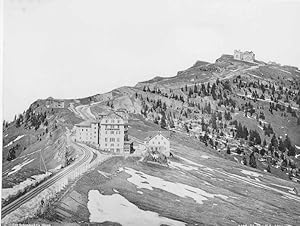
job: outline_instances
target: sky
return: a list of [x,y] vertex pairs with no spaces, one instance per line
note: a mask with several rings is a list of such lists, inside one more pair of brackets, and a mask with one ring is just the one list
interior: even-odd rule
[[11,121],[15,114],[23,113],[35,100],[49,97],[60,98],[78,98],[106,92],[122,86],[133,86],[138,82],[150,79],[156,76],[175,76],[178,70],[183,70],[191,66],[198,60],[213,62],[223,54],[232,54],[234,49],[251,50],[256,54],[256,59],[267,62],[271,60],[284,64],[300,67],[300,50],[299,46],[300,34],[299,28],[300,14],[300,1],[294,0],[226,0],[194,0],[125,0],[4,0],[3,29],[3,119]]

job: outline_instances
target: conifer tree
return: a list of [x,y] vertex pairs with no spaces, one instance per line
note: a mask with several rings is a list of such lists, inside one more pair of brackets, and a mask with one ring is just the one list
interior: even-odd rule
[[161,128],[166,129],[167,126],[166,121],[166,117],[164,112],[163,112],[161,120]]
[[230,156],[231,152],[230,147],[228,145],[227,148],[227,152],[226,150],[227,154],[229,154]]
[[256,168],[257,167],[256,160],[254,153],[253,151],[250,155],[249,164],[251,167]]
[[273,137],[271,139],[271,145],[275,148],[279,147],[278,146],[278,141],[275,134],[273,134]]
[[242,161],[244,165],[248,165],[247,162],[246,156],[244,156]]
[[267,172],[271,173],[271,168],[269,164],[268,164],[267,168]]

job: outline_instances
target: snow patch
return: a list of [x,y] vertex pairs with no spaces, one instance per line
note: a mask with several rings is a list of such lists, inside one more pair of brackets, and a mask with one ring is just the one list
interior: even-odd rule
[[119,194],[106,195],[102,195],[99,191],[95,190],[90,190],[88,194],[88,201],[87,206],[89,210],[90,214],[90,222],[96,222],[100,223],[106,221],[117,222],[125,226],[129,226],[134,225],[138,226],[155,225],[159,225],[163,224],[170,225],[185,225],[185,223],[178,221],[159,216],[157,213],[150,211],[145,211],[139,208],[135,205],[127,200],[126,198]]
[[107,178],[110,178],[108,176],[109,174],[105,172],[98,170],[98,172],[102,175]]
[[263,127],[262,127],[258,125],[258,129],[259,127],[262,131],[263,129]]
[[170,161],[169,164],[170,167],[173,168],[177,168],[189,171],[192,170],[198,170],[198,167],[191,166],[184,164],[179,163]]
[[118,190],[113,188],[112,190],[116,193],[120,193],[119,192]]
[[124,170],[123,166],[122,168],[121,166],[117,171],[117,173],[123,172]]
[[242,170],[241,172],[246,175],[254,176],[255,177],[259,177],[259,176],[263,177],[263,175],[255,172],[246,170]]
[[59,170],[63,167],[62,166],[60,163],[58,166],[50,170],[52,172],[54,172]]
[[262,78],[258,76],[250,73],[248,71],[248,74],[254,77],[261,79]]
[[18,140],[25,136],[26,135],[21,135],[19,136],[12,141],[10,142],[6,145],[3,147],[5,148],[9,146]]
[[205,159],[209,159],[210,157],[206,155],[201,155],[201,157]]
[[126,179],[131,183],[136,185],[138,189],[143,189],[141,188],[152,190],[155,188],[160,189],[165,191],[176,195],[180,197],[189,197],[195,200],[198,204],[203,204],[203,201],[208,200],[208,198],[210,198],[219,197],[223,199],[227,199],[228,197],[223,195],[217,194],[212,194],[198,188],[193,187],[185,184],[179,183],[175,183],[168,181],[166,181],[158,177],[152,176],[136,170],[129,168],[125,167],[125,172],[132,176]]
[[142,194],[144,193],[141,191],[137,191],[137,193]]
[[296,148],[300,150],[300,146],[295,145]]
[[293,190],[293,188],[291,187],[284,186],[272,183],[271,182],[272,185],[283,188],[290,190]]
[[8,173],[8,176],[20,170],[21,168],[22,170],[22,167],[28,164],[33,161],[35,160],[33,159],[31,160],[27,160],[21,164],[19,164],[13,167],[11,172]]

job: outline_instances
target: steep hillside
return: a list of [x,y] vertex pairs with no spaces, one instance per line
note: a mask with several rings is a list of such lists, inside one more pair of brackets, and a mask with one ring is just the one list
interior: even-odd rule
[[72,129],[74,124],[82,121],[66,108],[53,108],[46,105],[47,100],[37,100],[22,114],[18,115],[14,121],[10,123],[5,123],[3,133],[3,145],[2,188],[9,188],[14,186],[34,175],[43,173],[47,170],[52,170],[63,166],[64,162],[64,153],[66,149],[66,138],[65,134],[67,130]]
[[[172,153],[180,157],[188,156],[186,163],[174,159],[174,167],[183,172],[175,172],[187,176],[177,177],[172,170],[164,169],[163,180],[186,182],[198,178],[194,185],[199,186],[204,180],[189,170],[199,163],[198,171],[215,178],[205,182],[214,184],[214,194],[222,193],[229,197],[233,191],[233,196],[246,197],[248,203],[254,203],[258,190],[252,190],[247,194],[237,192],[245,189],[247,183],[265,189],[272,199],[272,203],[267,203],[260,197],[261,208],[266,205],[272,206],[281,201],[281,196],[274,195],[274,188],[276,194],[288,182],[288,193],[293,193],[297,200],[300,180],[300,69],[290,66],[283,66],[256,61],[252,63],[236,60],[230,55],[223,55],[213,63],[198,61],[191,67],[172,77],[156,77],[150,80],[138,83],[135,87],[121,87],[106,93],[78,99],[58,100],[51,98],[36,101],[12,122],[4,122],[3,139],[3,188],[11,188],[33,175],[39,174],[48,169],[57,170],[64,165],[66,152],[70,151],[75,159],[80,153],[68,149],[66,131],[71,133],[75,124],[85,120],[95,120],[99,114],[118,109],[126,109],[129,114],[129,132],[131,141],[142,143],[147,131],[167,130],[172,132]],[[124,160],[115,160],[119,167],[123,164],[130,168],[158,176],[160,168],[151,170],[152,166],[140,164],[137,156]],[[130,194],[130,185],[128,188],[124,188],[123,195],[128,197],[139,206],[157,212],[159,199],[153,207],[148,199],[143,203],[136,201],[136,194]],[[240,181],[241,171],[255,170],[246,181],[242,177],[243,185],[233,188],[232,182]],[[179,219],[192,224],[199,221],[196,212],[190,218],[181,213]],[[88,183],[85,176],[76,188],[87,204],[87,193],[80,189],[81,183]],[[291,208],[290,213],[283,214],[277,221],[282,223],[285,217],[294,217],[297,211]],[[234,219],[228,218],[225,224],[248,222],[249,218]],[[229,201],[238,209],[242,206],[242,216],[248,208],[240,202]],[[114,179],[103,187],[105,194],[111,194],[111,183],[117,183]],[[225,193],[221,188],[225,182],[215,182],[224,181],[229,174],[235,180],[226,182]],[[171,212],[159,209],[165,216],[177,219]],[[106,170],[113,175],[117,169],[108,165]],[[181,200],[185,208],[195,205]],[[126,174],[120,174],[120,181],[126,182]],[[212,216],[200,222],[207,223],[215,217]],[[92,184],[87,188],[94,189],[99,187]],[[290,204],[289,198],[284,207],[288,208]],[[202,161],[207,162],[201,172]],[[223,205],[220,199],[224,208],[232,208],[232,205]],[[186,164],[194,158],[196,163]],[[274,219],[271,214],[267,214],[268,219]],[[82,219],[87,220],[87,215],[83,214]],[[184,165],[178,169],[179,163]],[[122,190],[118,183],[117,189]],[[165,201],[170,201],[168,195]],[[263,219],[263,213],[258,219]],[[75,210],[74,215],[78,214]]]
[[[26,223],[72,223],[83,224],[83,222],[97,223],[104,222],[109,225],[115,224],[130,225],[159,225],[163,223],[167,225],[214,225],[267,224],[298,224],[299,196],[295,195],[293,189],[300,190],[300,185],[293,182],[280,179],[267,172],[263,172],[228,160],[224,160],[222,154],[215,151],[198,140],[185,134],[172,132],[170,138],[173,156],[168,161],[168,165],[160,165],[141,161],[139,155],[133,154],[129,156],[113,156],[94,169],[89,171],[73,184],[59,200],[51,205],[44,214],[30,220]],[[129,135],[142,140],[147,132],[159,129],[158,125],[138,115],[132,114],[129,123]]]
[[[258,145],[264,145],[267,149],[273,135],[284,138],[286,134],[293,145],[300,146],[299,108],[300,99],[299,94],[299,80],[300,72],[296,67],[268,64],[258,61],[252,63],[236,60],[230,55],[223,55],[213,63],[198,61],[191,67],[186,70],[178,72],[175,77],[156,77],[148,81],[138,83],[135,87],[122,87],[105,94],[99,94],[89,97],[73,100],[64,100],[64,108],[50,108],[46,106],[47,100],[39,100],[32,104],[29,109],[4,128],[3,159],[5,168],[13,166],[7,163],[10,153],[14,152],[16,157],[24,153],[29,153],[39,150],[39,146],[48,146],[39,142],[49,142],[51,133],[56,136],[61,138],[66,127],[71,129],[74,124],[89,118],[78,114],[78,110],[90,109],[93,114],[97,114],[105,110],[123,108],[134,114],[140,114],[160,125],[163,123],[164,128],[180,130],[191,133],[197,137],[201,137],[205,132],[212,140],[211,135],[218,137],[209,143],[219,140],[215,146],[218,151],[228,147],[222,144],[230,141],[226,138],[221,138],[220,133],[228,137],[228,127],[237,126],[239,122],[249,130],[257,132],[261,141]],[[232,139],[248,141],[253,138],[243,139],[238,135],[231,131]],[[272,130],[269,134],[265,129],[269,124]],[[295,155],[300,151],[294,148],[291,152]],[[51,163],[52,159],[48,164],[53,167],[59,163]],[[297,157],[292,159],[297,163]],[[282,156],[280,151],[277,155]],[[36,118],[29,115],[36,115]],[[248,149],[252,149],[251,144]]]
[[[247,164],[254,159],[258,163],[253,165],[263,170],[268,170],[281,177],[287,179],[299,180],[299,168],[300,126],[299,106],[300,102],[299,91],[299,71],[296,67],[275,65],[257,61],[252,63],[235,60],[229,55],[224,55],[213,64],[202,62],[197,62],[190,68],[179,73],[174,77],[154,79],[137,84],[133,99],[131,95],[125,94],[130,111],[140,113],[145,117],[166,128],[177,131],[184,131],[203,141],[207,145],[214,147],[219,152],[223,152],[224,158]],[[116,98],[112,103],[118,105],[120,98]],[[238,149],[238,156],[234,156],[235,152],[227,154]]]

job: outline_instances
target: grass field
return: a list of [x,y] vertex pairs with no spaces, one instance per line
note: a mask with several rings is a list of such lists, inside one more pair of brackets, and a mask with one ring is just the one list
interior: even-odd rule
[[[299,192],[300,186],[295,183],[277,178],[269,174],[220,158],[216,152],[206,147],[199,142],[187,136],[175,133],[171,135],[172,152],[176,157],[170,159],[171,163],[169,167],[140,162],[138,157],[114,157],[106,161],[93,170],[87,173],[74,184],[62,198],[52,207],[62,222],[72,222],[76,223],[89,222],[90,213],[87,207],[89,190],[97,190],[106,197],[117,193],[142,210],[148,210],[159,214],[160,216],[186,223],[190,225],[233,225],[258,223],[263,224],[283,224],[287,223],[292,225],[300,223],[299,214],[300,205],[298,196],[290,194],[294,186]],[[131,124],[131,130],[142,131],[150,125],[141,123],[137,125]],[[104,224],[112,225],[112,221]]]
[[[27,223],[72,223],[81,224],[90,222],[108,225],[120,225],[117,219],[107,217],[116,214],[133,213],[128,210],[130,205],[135,210],[135,214],[141,214],[141,218],[149,213],[163,217],[173,223],[182,222],[193,225],[289,224],[294,225],[300,225],[299,211],[300,205],[300,197],[295,193],[294,189],[300,192],[300,185],[288,180],[287,174],[279,169],[271,168],[273,175],[262,171],[266,166],[257,160],[257,169],[251,168],[235,162],[240,162],[242,157],[233,152],[229,156],[223,149],[219,152],[206,146],[198,140],[180,132],[170,132],[171,151],[174,156],[170,159],[168,166],[142,162],[137,153],[133,156],[115,156],[107,160],[75,181],[65,190],[59,194],[58,199],[49,209],[49,215],[44,219],[29,219]],[[115,109],[124,108],[130,112],[129,127],[129,137],[133,137],[142,142],[150,131],[164,130],[159,126],[141,116],[142,100],[135,97],[135,93],[154,100],[160,99],[167,104],[168,110],[175,112],[187,105],[158,94],[143,92],[141,87],[148,85],[152,88],[158,85],[163,92],[171,93],[170,88],[174,90],[186,85],[191,86],[200,82],[214,81],[218,78],[232,80],[238,75],[250,72],[249,81],[258,79],[267,80],[274,80],[276,85],[286,80],[292,69],[276,68],[233,60],[230,55],[224,55],[213,64],[205,62],[198,62],[193,66],[184,71],[178,72],[177,76],[166,78],[157,77],[152,80],[140,83],[135,87],[122,87],[107,93],[79,99],[65,100],[65,109],[48,109],[43,103],[34,110],[48,110],[50,124],[48,128],[52,135],[45,134],[46,126],[41,126],[38,130],[11,127],[4,131],[4,157],[2,186],[6,188],[11,187],[25,180],[32,175],[39,174],[40,156],[44,158],[47,169],[53,169],[62,163],[64,151],[67,145],[66,131],[72,129],[73,125],[100,113],[111,110],[111,104]],[[293,144],[300,146],[300,127],[296,125],[296,118],[289,115],[283,118],[276,110],[272,115],[268,110],[268,103],[259,101],[264,108],[265,120],[271,124],[277,136],[284,136],[288,134]],[[257,130],[260,134],[261,138],[270,141],[271,137],[266,137],[255,119],[246,117],[241,111],[233,116],[250,130]],[[91,220],[92,211],[89,207],[93,200],[97,204],[96,210],[106,216],[106,222]],[[10,162],[6,161],[9,148],[16,144],[20,144],[17,154],[17,158]],[[209,101],[214,109],[217,102],[210,97],[198,97],[194,100],[202,103]],[[107,203],[104,207],[101,201],[108,200],[117,196],[123,203]],[[89,199],[90,192],[96,193],[102,199],[94,200]],[[110,204],[123,207],[115,212],[104,212],[111,211]],[[246,100],[237,97],[237,105],[244,104]],[[183,94],[185,100],[186,95],[177,89],[176,94]],[[45,101],[40,99],[33,105],[37,105]],[[181,118],[179,114],[174,114],[174,118]],[[149,120],[156,115],[148,115]],[[54,125],[58,124],[58,129],[53,129]],[[238,141],[230,140],[230,145]],[[137,215],[131,218],[136,219]]]

